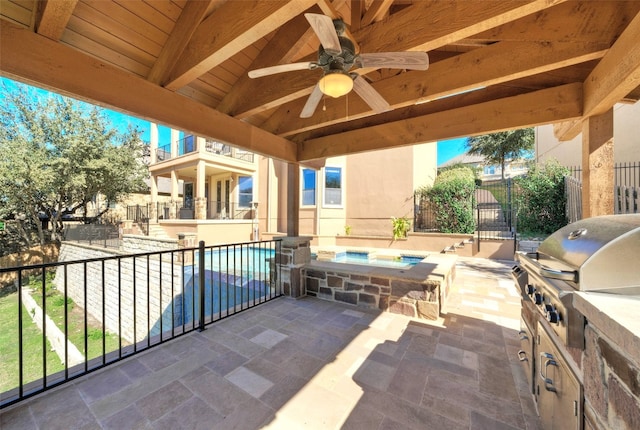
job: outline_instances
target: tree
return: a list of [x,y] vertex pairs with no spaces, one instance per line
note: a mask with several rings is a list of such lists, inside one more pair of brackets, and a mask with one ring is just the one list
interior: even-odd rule
[[468,153],[478,155],[484,156],[487,162],[493,164],[499,164],[502,169],[501,177],[504,181],[505,164],[507,160],[521,158],[534,149],[534,132],[532,128],[527,128],[494,133],[480,136],[469,137],[467,140]]
[[40,216],[45,214],[52,222],[52,239],[56,240],[62,227],[61,218],[64,211],[74,212],[81,207],[85,207],[99,192],[110,202],[114,202],[126,194],[146,188],[143,180],[148,174],[147,166],[141,162],[144,146],[137,130],[130,129],[122,133],[113,128],[102,110],[68,98],[52,94],[45,96],[21,84],[10,87],[3,85],[0,94],[0,198],[0,217],[12,216],[37,225],[40,242],[44,243],[44,233],[41,227]]

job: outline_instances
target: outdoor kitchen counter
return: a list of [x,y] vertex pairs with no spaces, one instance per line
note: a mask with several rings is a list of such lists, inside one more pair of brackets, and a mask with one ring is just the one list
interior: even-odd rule
[[588,323],[596,327],[605,334],[627,354],[632,357],[640,357],[640,296],[625,296],[605,293],[587,292],[576,292],[574,296],[574,307],[587,318]]

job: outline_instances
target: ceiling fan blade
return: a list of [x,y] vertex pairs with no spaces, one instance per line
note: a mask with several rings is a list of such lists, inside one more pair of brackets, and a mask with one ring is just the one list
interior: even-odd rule
[[394,52],[372,53],[364,53],[360,54],[359,63],[361,68],[393,68],[419,70],[427,70],[429,65],[428,53],[422,52],[415,52]]
[[316,84],[304,107],[300,114],[300,118],[310,118],[314,113],[323,96],[323,94],[320,89],[319,84]]
[[359,76],[354,80],[354,84],[353,88],[358,95],[377,113],[381,113],[390,110],[390,105],[363,77]]
[[326,52],[333,55],[341,54],[342,50],[332,19],[328,16],[320,14],[305,13],[306,18],[319,39],[321,44]]
[[250,78],[255,78],[262,77],[279,73],[292,71],[303,70],[307,70],[315,68],[316,63],[310,62],[301,62],[297,63],[293,63],[289,64],[278,65],[252,70],[247,73]]

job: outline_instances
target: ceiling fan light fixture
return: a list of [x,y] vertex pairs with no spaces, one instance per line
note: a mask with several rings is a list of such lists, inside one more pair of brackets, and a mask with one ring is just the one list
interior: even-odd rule
[[333,72],[327,73],[319,80],[319,87],[323,94],[336,98],[337,98],[347,94],[353,89],[353,79],[346,73],[342,71],[337,71]]

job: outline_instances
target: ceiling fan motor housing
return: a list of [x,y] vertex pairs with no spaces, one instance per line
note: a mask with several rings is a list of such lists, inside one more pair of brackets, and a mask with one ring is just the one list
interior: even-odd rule
[[[340,54],[334,56],[327,52],[325,50],[322,45],[320,45],[318,55],[318,64],[326,71],[335,70],[335,63],[340,62],[344,65],[342,68],[345,72],[351,69],[354,64],[356,57],[354,44],[351,40],[345,37],[339,36],[338,38],[342,50]],[[334,67],[330,66],[334,63]]]

